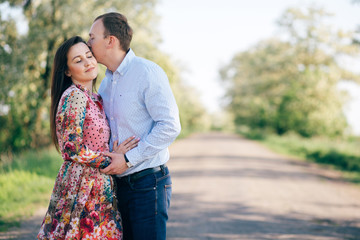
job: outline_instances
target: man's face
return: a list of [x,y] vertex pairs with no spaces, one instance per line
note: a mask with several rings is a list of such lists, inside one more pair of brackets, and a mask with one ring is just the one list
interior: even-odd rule
[[103,19],[99,19],[94,22],[91,27],[89,34],[89,39],[87,43],[87,44],[91,49],[94,55],[98,62],[104,64],[105,57],[106,53],[106,45],[107,41],[106,41],[108,37],[104,37],[104,35],[105,29],[102,20]]

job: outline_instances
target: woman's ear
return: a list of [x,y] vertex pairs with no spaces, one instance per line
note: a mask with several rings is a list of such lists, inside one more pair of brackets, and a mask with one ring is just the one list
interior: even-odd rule
[[69,70],[66,70],[65,73],[66,76],[71,77],[71,74]]

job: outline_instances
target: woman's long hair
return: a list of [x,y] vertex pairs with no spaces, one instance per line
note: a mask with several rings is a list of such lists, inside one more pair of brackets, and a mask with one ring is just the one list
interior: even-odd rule
[[[63,42],[56,52],[54,59],[53,65],[51,85],[51,97],[50,120],[50,124],[52,140],[56,148],[59,152],[59,146],[58,139],[56,133],[56,117],[58,105],[61,97],[63,93],[72,83],[71,77],[66,76],[65,72],[68,70],[67,61],[67,55],[71,47],[78,43],[82,43],[87,44],[80,36],[75,36]],[[95,88],[96,80],[94,78],[93,84],[93,88]]]

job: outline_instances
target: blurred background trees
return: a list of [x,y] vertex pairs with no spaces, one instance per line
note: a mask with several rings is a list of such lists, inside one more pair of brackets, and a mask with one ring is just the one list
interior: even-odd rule
[[[132,1],[120,0],[115,1],[93,0],[88,1],[70,0],[43,0],[39,1],[29,0],[15,0],[11,1],[0,1],[1,10],[0,15],[0,82],[1,86],[0,105],[0,152],[23,150],[27,148],[37,148],[48,145],[50,141],[49,134],[49,125],[50,81],[53,57],[58,46],[66,39],[75,35],[81,35],[86,41],[89,29],[96,16],[111,11],[117,11],[125,14],[134,30],[134,38],[131,46],[137,55],[157,62],[167,73],[181,111],[181,119],[184,130],[190,129],[195,130],[204,126],[201,122],[205,111],[196,97],[192,96],[189,88],[183,82],[176,67],[168,55],[160,51],[158,47],[161,39],[156,27],[159,19],[154,10],[158,0],[136,0]],[[15,10],[18,14],[9,14]],[[98,78],[103,78],[103,72]],[[26,19],[21,20],[22,14]]]
[[[105,12],[114,11],[125,13],[135,31],[132,47],[137,55],[157,62],[167,73],[180,109],[183,133],[209,129],[210,125],[218,130],[231,125],[229,116],[233,116],[236,126],[245,125],[252,129],[268,129],[281,135],[292,131],[306,137],[317,136],[340,136],[345,132],[347,125],[343,110],[343,106],[347,99],[345,93],[340,91],[338,87],[339,82],[346,80],[359,82],[360,76],[341,64],[339,58],[359,56],[359,32],[345,32],[324,24],[331,15],[319,8],[288,9],[279,19],[278,23],[280,34],[276,37],[259,42],[249,49],[235,54],[232,60],[220,70],[221,77],[226,87],[227,113],[214,113],[211,119],[198,98],[199,94],[185,84],[181,74],[182,70],[170,56],[158,49],[162,39],[157,28],[160,19],[155,10],[158,0],[115,1],[95,0],[90,1],[68,0],[44,0],[38,1],[26,0],[0,1],[0,143],[0,152],[15,151],[27,148],[37,148],[49,145],[49,89],[53,56],[58,46],[66,39],[77,34],[87,39],[89,29],[95,17]],[[104,67],[102,67],[99,79],[103,77]],[[9,14],[16,10],[17,14]]]
[[279,19],[278,24],[282,33],[276,38],[265,40],[260,42],[250,49],[236,54],[228,65],[224,66],[220,72],[222,79],[228,86],[226,96],[229,102],[228,109],[234,114],[235,124],[240,125],[245,125],[253,129],[269,129],[280,135],[289,132],[295,132],[305,137],[320,136],[338,136],[343,134],[347,126],[346,120],[343,111],[343,105],[346,99],[345,93],[339,90],[338,83],[343,80],[360,81],[360,76],[340,64],[339,59],[345,57],[352,57],[359,56],[359,46],[354,44],[355,32],[344,32],[340,30],[335,30],[330,26],[325,25],[324,19],[331,16],[322,9],[312,7],[305,9],[288,9]]

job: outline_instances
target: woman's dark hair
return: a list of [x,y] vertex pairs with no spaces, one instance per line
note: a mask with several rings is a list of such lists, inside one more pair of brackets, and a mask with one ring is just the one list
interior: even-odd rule
[[[72,84],[72,79],[64,73],[68,70],[67,61],[67,55],[71,47],[79,43],[87,44],[81,37],[75,36],[63,42],[56,52],[54,59],[53,65],[51,85],[51,97],[50,120],[50,124],[52,140],[56,148],[59,152],[59,145],[56,133],[56,117],[58,105],[61,97],[64,91]],[[93,89],[95,89],[96,79],[94,79],[93,84]]]
[[125,52],[129,49],[131,40],[132,40],[133,31],[129,24],[128,23],[127,18],[123,15],[119,13],[115,12],[111,12],[98,16],[94,21],[94,22],[100,19],[102,20],[105,29],[104,36],[105,37],[109,36],[110,35],[115,36],[120,42],[121,47]]

